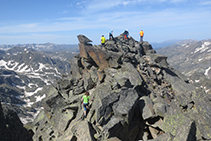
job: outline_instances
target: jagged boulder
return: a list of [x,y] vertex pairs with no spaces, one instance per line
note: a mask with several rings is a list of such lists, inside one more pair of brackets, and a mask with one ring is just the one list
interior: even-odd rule
[[91,76],[97,77],[93,75],[96,75],[94,74],[91,75],[87,70],[84,70],[83,73],[84,87],[85,90],[88,90],[94,87],[96,83],[94,83],[94,81]]
[[152,53],[145,55],[144,58],[146,60],[147,64],[149,64],[151,66],[158,66],[159,68],[164,67],[162,68],[167,68],[168,67],[167,58],[167,57],[162,55],[156,54],[150,54]]
[[[210,121],[211,115],[211,100],[209,95],[205,95],[205,93],[198,92],[199,98],[198,96],[198,100],[195,101],[194,105],[190,106],[192,107],[190,108],[194,110],[194,114],[189,115],[196,121],[197,127],[200,132],[202,135],[204,139],[211,139],[211,119]],[[193,105],[193,102],[192,103]]]
[[[131,85],[135,87],[136,86],[142,85],[142,78],[138,72],[136,68],[134,68],[134,66],[132,64],[128,63],[124,63],[120,69],[118,69],[118,70],[114,76],[114,78],[117,82],[123,78],[128,78],[131,84]],[[128,87],[130,87],[129,84]]]
[[191,120],[187,122],[182,125],[178,130],[175,139],[174,137],[174,141],[183,140],[191,141],[195,141],[196,139],[196,125],[194,121]]
[[168,132],[159,136],[155,139],[153,140],[156,141],[171,141],[175,138],[174,137],[171,133]]
[[[93,60],[93,62],[89,61],[90,63],[95,64],[99,67],[99,69],[103,70],[110,67],[115,67],[117,68],[119,64],[118,62],[121,60],[119,60],[122,54],[121,53],[117,53],[105,50],[102,50],[101,48],[94,46],[96,47],[89,45],[83,44],[79,44],[80,52],[80,56],[86,59],[87,60]],[[84,65],[85,67],[88,65]],[[83,64],[85,64],[84,62]]]
[[90,39],[83,35],[79,35],[77,36],[79,41],[79,42],[83,44],[88,44],[86,43],[92,42]]
[[82,66],[80,58],[75,57],[75,58],[72,59],[70,63],[71,65],[71,72],[70,73],[72,76],[73,77],[77,79],[80,79],[82,76],[82,72],[83,66]]
[[141,42],[141,45],[143,48],[144,55],[149,54],[155,54],[156,52],[152,47],[146,40],[145,42]]
[[142,114],[143,119],[146,120],[146,119],[155,117],[155,113],[153,108],[153,104],[152,100],[148,97],[146,96],[144,96],[139,99],[140,103],[139,101],[140,105],[140,109]]
[[153,108],[156,115],[157,116],[164,117],[167,112],[167,110],[168,106],[169,106],[167,101],[160,97],[155,97],[157,98],[153,99]]

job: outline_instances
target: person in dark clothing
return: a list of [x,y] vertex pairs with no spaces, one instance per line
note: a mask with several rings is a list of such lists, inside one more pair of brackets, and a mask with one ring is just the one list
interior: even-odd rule
[[128,39],[129,33],[127,29],[126,29],[123,34],[124,38],[124,39]]
[[113,40],[114,39],[113,36],[113,28],[109,34],[109,40]]

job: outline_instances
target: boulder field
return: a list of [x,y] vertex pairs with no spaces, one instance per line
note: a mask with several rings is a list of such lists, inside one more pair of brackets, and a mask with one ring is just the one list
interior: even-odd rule
[[[112,40],[106,40],[104,48],[99,45],[92,45],[90,39],[83,35],[78,35],[80,54],[74,57],[70,62],[71,66],[70,75],[58,80],[46,90],[45,94],[47,95],[43,103],[43,109],[31,125],[32,129],[34,133],[33,140],[38,141],[46,141],[50,140],[61,141],[134,141],[142,140],[159,141],[182,141],[211,140],[211,95],[207,95],[202,89],[197,89],[189,83],[185,76],[173,68],[168,65],[166,56],[157,54],[156,52],[148,42],[137,42],[130,36],[126,41],[122,35],[116,37]],[[86,91],[90,92],[90,97],[94,100],[89,103],[89,110],[86,118],[83,117],[83,109],[81,99]]]

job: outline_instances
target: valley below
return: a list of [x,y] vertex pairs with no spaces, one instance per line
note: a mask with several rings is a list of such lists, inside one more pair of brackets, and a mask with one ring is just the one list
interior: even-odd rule
[[6,106],[15,110],[18,114],[20,118],[23,123],[32,122],[42,108],[42,99],[46,97],[45,91],[47,90],[49,85],[53,85],[56,80],[61,78],[65,75],[69,75],[70,65],[69,60],[78,53],[78,49],[77,45],[64,46],[47,43],[48,44],[36,45],[38,44],[15,45],[0,45],[0,81],[0,99],[2,103]]

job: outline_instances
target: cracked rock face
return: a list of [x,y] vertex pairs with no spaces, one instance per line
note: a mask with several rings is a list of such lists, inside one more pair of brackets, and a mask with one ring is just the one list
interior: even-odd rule
[[[48,93],[44,103],[44,110],[40,113],[32,124],[34,133],[33,140],[69,140],[73,141],[78,140],[100,140],[98,141],[113,140],[133,141],[140,140],[190,140],[211,139],[211,123],[211,117],[210,113],[211,105],[210,101],[205,93],[189,84],[185,77],[179,72],[168,66],[167,57],[157,54],[148,42],[138,42],[131,38],[124,40],[122,35],[114,38],[114,40],[106,40],[104,49],[99,45],[94,45],[89,44],[90,40],[83,35],[78,35],[80,54],[71,60],[71,65],[70,76],[65,77],[55,82],[55,87],[51,86],[52,91]],[[81,103],[81,99],[86,91],[89,91],[92,100],[89,104],[89,108],[86,119],[83,116],[83,108]]]

